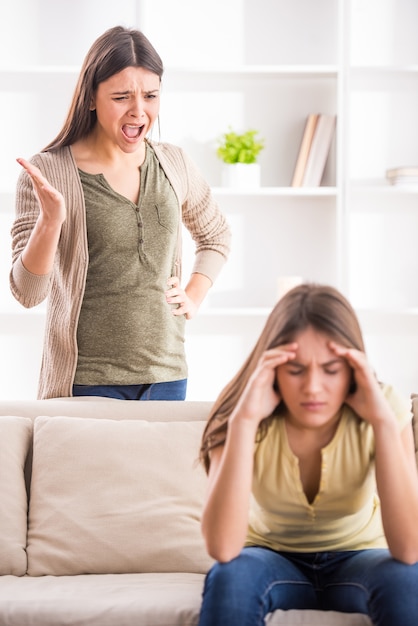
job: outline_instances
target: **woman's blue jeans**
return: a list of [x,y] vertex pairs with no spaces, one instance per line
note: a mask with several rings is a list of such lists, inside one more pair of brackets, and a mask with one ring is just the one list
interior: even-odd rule
[[267,614],[276,610],[303,609],[331,610],[350,613],[361,613],[369,615],[374,626],[416,626],[418,618],[418,564],[407,565],[393,559],[387,550],[375,549],[344,552],[298,553],[277,552],[261,547],[245,547],[238,557],[227,563],[215,563],[206,578],[199,626],[262,626]]
[[178,400],[182,401],[185,400],[187,388],[187,378],[175,381],[165,382],[150,384],[128,385],[73,385],[73,396],[95,396],[126,400],[138,400],[142,401],[165,400],[171,401]]

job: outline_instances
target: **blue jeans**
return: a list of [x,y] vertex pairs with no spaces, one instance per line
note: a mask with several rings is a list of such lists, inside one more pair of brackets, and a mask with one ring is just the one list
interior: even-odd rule
[[297,553],[276,552],[262,547],[249,547],[244,549],[238,557],[227,563],[216,563],[206,577],[199,626],[260,626],[264,624],[264,617],[277,609],[314,609],[367,614],[375,626],[416,626],[418,617],[418,564],[406,565],[392,558],[387,550],[375,549],[345,552]]
[[131,385],[73,385],[73,396],[100,396],[125,400],[139,400],[146,401],[167,400],[171,401],[178,400],[185,400],[187,387],[187,378],[182,380],[158,383],[151,384]]

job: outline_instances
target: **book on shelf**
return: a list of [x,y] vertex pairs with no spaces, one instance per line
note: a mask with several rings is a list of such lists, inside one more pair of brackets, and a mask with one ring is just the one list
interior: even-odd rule
[[307,160],[301,187],[313,187],[320,186],[323,177],[335,130],[336,122],[336,115],[324,114],[320,114],[317,121],[312,141]]
[[397,167],[386,170],[386,177],[391,185],[418,185],[418,166],[405,166],[403,167]]
[[310,150],[317,123],[319,118],[319,114],[312,113],[307,117],[303,134],[297,158],[291,184],[292,187],[301,187],[308,157]]

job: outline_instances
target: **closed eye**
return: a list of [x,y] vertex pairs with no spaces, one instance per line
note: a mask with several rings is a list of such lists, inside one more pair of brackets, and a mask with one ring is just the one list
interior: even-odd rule
[[[290,376],[297,376],[303,374],[306,368],[302,366],[297,365],[287,364],[286,370]],[[333,366],[334,367],[324,366],[323,369],[324,373],[331,375],[337,375],[341,370],[342,368]]]

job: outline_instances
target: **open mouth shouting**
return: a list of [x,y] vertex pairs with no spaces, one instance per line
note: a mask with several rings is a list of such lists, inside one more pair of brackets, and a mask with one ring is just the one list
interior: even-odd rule
[[142,134],[145,127],[145,125],[134,125],[126,124],[122,126],[122,131],[126,138],[132,140],[136,140],[141,137]]

